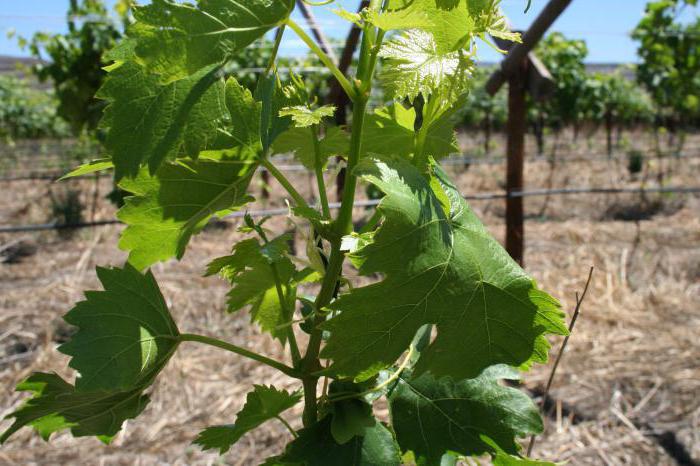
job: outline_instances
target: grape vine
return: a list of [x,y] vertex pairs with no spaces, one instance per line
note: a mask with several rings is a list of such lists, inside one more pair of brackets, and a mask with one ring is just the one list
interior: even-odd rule
[[[196,5],[168,0],[155,0],[132,10],[135,21],[108,58],[113,62],[98,97],[107,103],[101,125],[110,157],[76,169],[74,176],[111,168],[120,187],[132,194],[117,215],[126,225],[118,246],[130,254],[124,267],[97,268],[103,291],[90,291],[64,318],[78,330],[60,349],[78,375],[73,384],[52,373],[35,373],[16,388],[33,395],[9,417],[15,421],[0,438],[2,442],[26,425],[47,439],[60,429],[110,442],[127,419],[139,417],[150,399],[146,392],[182,343],[209,345],[258,362],[299,381],[295,392],[256,384],[232,424],[208,427],[193,441],[205,449],[228,452],[243,435],[268,421],[281,421],[290,431],[291,441],[280,455],[265,460],[266,465],[346,465],[453,464],[460,458],[490,456],[495,465],[552,464],[523,458],[518,439],[543,431],[537,407],[522,391],[504,385],[534,364],[546,362],[549,348],[546,336],[568,334],[560,304],[536,285],[487,231],[440,167],[440,161],[456,150],[452,121],[472,84],[477,39],[487,41],[489,35],[519,41],[506,27],[497,0],[372,0],[362,12],[335,11],[363,31],[355,76],[347,77],[291,17],[294,0],[199,0]],[[185,258],[189,241],[214,217],[242,209],[254,199],[248,192],[253,173],[264,166],[289,194],[290,216],[312,227],[305,261],[291,258],[286,234],[277,235],[262,222],[245,216],[244,239],[231,247],[231,255],[213,259],[205,274],[229,280],[228,312],[248,310],[255,324],[289,351],[284,362],[210,336],[181,333],[149,268],[157,262]],[[329,70],[353,103],[350,128],[330,126],[333,107],[318,105],[299,76],[285,81],[276,73],[275,54],[252,92],[222,71],[245,48],[276,28],[276,42],[286,33],[296,34]],[[320,203],[310,204],[275,166],[275,154],[290,153],[316,174]],[[345,158],[348,170],[340,208],[335,218],[330,213],[324,177],[327,160],[334,155]],[[360,183],[374,185],[384,196],[366,226],[354,232],[353,203]],[[344,274],[352,266],[375,283],[352,288]],[[302,428],[295,430],[282,414],[303,402]],[[383,397],[390,406],[390,418],[376,418],[373,404]],[[375,83],[380,85],[385,106],[370,106]],[[299,287],[318,290],[312,299],[300,296]]]

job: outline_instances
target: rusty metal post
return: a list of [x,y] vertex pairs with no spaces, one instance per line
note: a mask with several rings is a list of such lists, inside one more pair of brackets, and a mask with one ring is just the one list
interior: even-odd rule
[[[526,122],[527,111],[526,102],[528,67],[528,61],[524,59],[519,69],[509,77],[507,135],[507,164],[506,189],[508,194],[518,191],[522,191],[524,187],[524,169]],[[524,267],[524,210],[522,197],[508,197],[506,201],[506,249],[513,259]]]

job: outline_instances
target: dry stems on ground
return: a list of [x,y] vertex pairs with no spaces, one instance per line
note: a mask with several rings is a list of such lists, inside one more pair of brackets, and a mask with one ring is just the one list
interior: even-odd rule
[[[574,293],[583,287],[589,266],[596,266],[595,279],[551,393],[553,404],[545,436],[537,441],[534,456],[579,465],[674,465],[672,457],[659,445],[672,434],[700,462],[700,307],[700,196],[655,196],[652,200],[663,199],[650,219],[637,222],[613,220],[614,213],[641,205],[637,196],[595,196],[553,197],[543,218],[531,218],[527,225],[527,269],[544,288],[560,299],[568,311],[574,306]],[[15,464],[194,465],[217,464],[252,465],[279,451],[288,440],[288,432],[273,422],[247,436],[224,459],[189,445],[200,429],[212,424],[231,422],[253,383],[273,383],[291,388],[295,382],[246,360],[213,349],[187,344],[178,352],[156,384],[152,403],[140,418],[130,422],[112,446],[103,446],[94,439],[75,440],[65,434],[57,435],[49,445],[26,429],[0,449],[0,464]],[[12,391],[15,384],[34,370],[54,370],[68,376],[67,359],[54,350],[69,330],[58,319],[82,296],[82,290],[97,287],[93,265],[120,264],[126,256],[115,247],[119,226],[77,232],[72,240],[62,241],[51,233],[34,234],[21,238],[38,250],[17,264],[0,266],[0,417],[12,411],[23,399]],[[183,262],[157,265],[154,272],[182,330],[212,334],[278,358],[283,356],[277,344],[248,325],[247,314],[228,315],[224,311],[226,287],[222,280],[200,277],[208,259],[225,254],[240,234],[231,229],[211,229],[197,237]],[[635,186],[622,164],[596,161],[563,165],[555,171],[554,186]],[[44,182],[26,182],[7,187],[11,200],[0,207],[0,224],[45,221]],[[474,166],[468,171],[452,170],[464,192],[497,191],[504,174],[498,166]],[[497,238],[503,235],[503,201],[473,203],[475,208]],[[668,184],[698,185],[699,159],[689,159],[668,178]],[[527,178],[529,187],[543,186],[548,176],[547,163],[528,164]],[[526,376],[526,386],[536,392],[546,383],[549,367],[539,367]],[[539,213],[543,198],[526,199],[527,213]],[[0,247],[18,238],[0,235]],[[100,216],[113,215],[108,206],[101,206]],[[275,227],[285,228],[284,218],[273,219]],[[296,185],[306,187],[305,175],[298,175]],[[272,200],[283,195],[273,186]]]

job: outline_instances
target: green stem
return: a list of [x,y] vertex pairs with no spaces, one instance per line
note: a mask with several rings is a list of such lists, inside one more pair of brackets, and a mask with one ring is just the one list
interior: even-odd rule
[[266,70],[266,75],[270,73],[275,67],[276,58],[278,54],[279,48],[283,37],[286,24],[282,24],[277,30],[276,33],[275,40],[270,59],[268,66]]
[[331,72],[338,81],[341,86],[347,94],[351,101],[355,100],[357,96],[357,93],[354,87],[331,59],[305,31],[295,22],[290,17],[286,22],[286,23],[310,49],[310,50],[316,54],[321,61]]
[[[321,310],[328,305],[333,298],[344,261],[344,255],[340,249],[340,241],[336,240],[331,243],[331,251],[329,261],[320,291],[315,302],[315,311],[314,326],[301,367],[304,377],[305,406],[303,416],[304,426],[310,426],[316,422],[318,409],[316,395],[316,388],[319,377],[315,374],[320,368],[319,354],[322,341],[322,331],[319,327],[325,320],[327,315]],[[361,142],[367,104],[367,98],[359,98],[353,110],[353,119],[351,143],[351,148],[348,163],[346,183],[344,189],[341,207],[336,223],[338,238],[350,233],[352,228],[352,215],[357,179],[353,171],[359,161],[362,147]]]
[[362,134],[365,126],[367,103],[368,99],[363,96],[356,101],[353,110],[352,132],[350,150],[346,172],[346,179],[341,202],[341,207],[336,222],[337,232],[341,237],[352,232],[352,215],[357,183],[357,177],[354,172],[362,153]]
[[[293,321],[293,309],[287,308],[287,303],[284,291],[282,287],[282,283],[276,263],[271,263],[270,266],[274,281],[275,281],[276,290],[282,311],[287,320],[288,325],[285,325],[285,329],[289,342],[294,367],[297,367],[301,357],[296,339],[291,322]],[[266,246],[270,243],[265,232],[261,226],[259,226],[255,229]]]
[[218,339],[201,335],[193,334],[181,334],[177,339],[181,342],[198,342],[232,352],[261,363],[278,370],[288,376],[299,379],[301,376],[295,369],[280,362],[254,352]]
[[318,136],[318,129],[316,125],[312,125],[310,129],[314,145],[315,157],[315,173],[323,215],[326,219],[330,219],[331,214],[330,213],[329,203],[327,195],[325,181],[323,175],[323,166],[320,144]]
[[261,157],[260,160],[262,166],[269,171],[291,196],[297,205],[300,207],[310,208],[308,204],[301,194],[297,191],[291,183],[274,165],[267,157]]
[[280,415],[276,415],[275,418],[281,422],[288,430],[294,438],[298,438],[298,434],[296,432],[286,420]]
[[[276,264],[270,264],[271,269],[276,288],[277,294],[280,301],[280,306],[284,314],[290,322],[293,320],[293,310],[287,308],[287,303],[283,288],[282,287],[280,276]],[[286,327],[287,338],[289,341],[293,364],[296,368],[301,359],[301,355],[298,346],[292,324]]]
[[419,170],[424,171],[425,167],[427,163],[427,157],[425,153],[425,147],[427,139],[428,126],[424,124],[421,128],[416,135],[416,139],[414,153],[414,164]]
[[[304,376],[303,380],[305,403],[303,415],[303,424],[308,427],[317,421],[318,411],[318,401],[316,397],[317,384],[319,379],[318,372],[321,368],[319,357],[322,340],[322,331],[319,327],[327,319],[323,310],[333,299],[342,270],[344,259],[340,239],[352,231],[352,216],[357,180],[354,170],[359,162],[362,152],[362,136],[365,123],[366,113],[376,61],[368,60],[368,56],[372,51],[366,37],[373,29],[366,27],[363,34],[363,40],[360,55],[360,64],[365,63],[370,65],[358,68],[358,78],[366,91],[360,94],[353,92],[353,114],[351,143],[345,182],[340,211],[335,222],[336,238],[331,243],[331,253],[320,291],[314,304],[315,311],[314,326],[301,367]],[[372,0],[370,6],[376,9],[381,2],[378,0]],[[374,46],[379,47],[381,44],[375,42]]]

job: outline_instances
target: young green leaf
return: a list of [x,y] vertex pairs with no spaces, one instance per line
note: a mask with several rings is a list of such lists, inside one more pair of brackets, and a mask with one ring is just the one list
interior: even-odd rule
[[104,159],[98,159],[84,164],[76,168],[70,172],[60,178],[59,181],[63,181],[67,179],[73,178],[95,173],[106,170],[113,169],[114,165],[110,158]]
[[142,164],[148,164],[151,173],[155,173],[163,160],[184,154],[194,158],[217,138],[219,128],[224,127],[230,116],[224,105],[224,83],[218,77],[218,69],[214,66],[205,68],[185,79],[165,85],[159,83],[156,76],[150,74],[141,66],[132,62],[126,62],[111,70],[97,96],[109,102],[101,125],[107,130],[105,146],[111,155],[115,168],[115,175],[118,180],[125,176],[136,177]]
[[246,191],[256,167],[255,154],[246,148],[214,154],[204,155],[197,161],[183,160],[177,163],[165,163],[152,177],[144,168],[136,179],[123,179],[119,187],[136,195],[126,199],[126,204],[118,213],[118,218],[129,226],[122,233],[119,247],[130,252],[129,262],[140,270],[154,263],[175,257],[181,260],[191,236],[199,232],[214,215],[223,215],[241,207],[252,199]]
[[[475,0],[391,0],[389,11],[378,15],[375,21],[390,21],[391,29],[408,30],[416,28],[433,36],[437,53],[442,54],[468,48],[473,37],[480,32],[476,28],[473,4]],[[477,4],[482,4],[485,0],[476,0]]]
[[320,124],[324,118],[333,117],[335,110],[335,106],[327,105],[314,109],[304,105],[297,105],[299,106],[286,107],[280,110],[279,115],[283,117],[287,116],[292,118],[295,126],[299,128],[304,128]]
[[88,392],[78,391],[70,384],[62,380],[57,374],[35,373],[17,386],[17,391],[30,392],[35,395],[7,418],[15,418],[14,423],[0,437],[0,444],[5,442],[22,427],[27,426],[33,427],[44,440],[48,440],[53,433],[69,428],[74,437],[97,436],[107,444],[119,431],[124,421],[138,416],[149,402],[148,396],[143,394],[144,387],[139,387],[129,391],[104,391]]
[[226,106],[231,115],[232,125],[231,135],[238,145],[244,147],[249,147],[259,151],[261,132],[260,134],[261,104],[254,99],[252,93],[247,89],[241,85],[233,78],[229,78],[226,83]]
[[515,455],[520,450],[516,438],[541,432],[543,428],[538,409],[527,395],[516,389],[500,385],[500,380],[519,380],[517,371],[506,366],[493,366],[483,371],[478,377],[457,382],[450,378],[437,379],[428,373],[414,379],[403,374],[389,396],[392,421],[402,451],[413,451],[419,464],[438,465],[443,454],[452,451],[464,456],[480,456],[488,453],[496,456],[497,450],[481,438],[486,436],[496,444],[501,452]]
[[178,344],[179,333],[153,275],[149,272],[143,275],[128,264],[123,268],[97,268],[97,275],[105,290],[85,292],[86,300],[79,303],[63,317],[67,323],[76,326],[78,330],[69,341],[58,348],[61,352],[72,357],[69,365],[80,374],[75,383],[77,391],[119,390],[148,385],[167,362]]
[[[263,330],[270,333],[284,344],[288,334],[286,326],[292,320],[291,311],[295,308],[296,298],[295,267],[286,254],[288,250],[287,242],[289,238],[286,234],[271,241],[266,245],[262,245],[255,239],[248,239],[235,244],[231,255],[216,259],[208,266],[207,275],[220,274],[232,283],[232,288],[229,294],[228,307],[230,313],[249,305],[253,321],[258,322]],[[281,302],[277,291],[275,273],[279,278],[286,302]],[[273,254],[268,253],[271,249],[277,252]]]
[[244,407],[238,414],[236,424],[210,427],[201,432],[194,442],[206,450],[211,449],[218,449],[220,454],[224,454],[245,434],[253,430],[268,421],[276,418],[299,402],[302,396],[301,392],[290,393],[284,390],[279,390],[271,386],[256,385],[253,391],[248,393]]
[[372,410],[372,406],[362,397],[363,387],[348,381],[341,381],[337,380],[332,382],[329,388],[329,398],[333,400],[334,396],[344,397],[337,401],[333,401],[330,406],[330,410],[332,414],[331,431],[334,439],[338,444],[343,445],[350,441],[357,436],[361,436],[365,434],[366,429],[373,427],[377,421],[374,417]]
[[459,379],[478,376],[486,367],[501,363],[516,366],[546,361],[549,346],[544,334],[567,334],[559,303],[537,288],[535,284],[487,231],[442,172],[436,173],[450,204],[449,217],[425,176],[407,162],[376,160],[365,158],[356,173],[387,194],[378,208],[385,219],[370,244],[352,254],[361,264],[361,275],[384,274],[384,281],[355,289],[339,298],[329,307],[342,312],[322,326],[332,333],[321,357],[334,360],[329,373],[365,379],[393,363],[407,349],[417,330],[425,324],[437,324],[437,337],[423,352],[417,367],[418,375],[428,370],[439,376],[449,375]]
[[198,0],[196,5],[168,0],[154,0],[149,4],[134,9],[135,23],[128,28],[128,36],[136,42],[135,51],[139,59],[151,71],[161,76],[161,79],[169,81],[180,79],[195,73],[207,66],[224,62],[270,30],[278,26],[288,17],[294,6],[294,0],[247,0],[243,2],[235,0]]
[[268,459],[263,465],[268,466],[289,466],[293,465],[316,466],[397,466],[401,464],[400,451],[390,431],[377,421],[372,427],[365,428],[363,436],[356,436],[350,441],[340,446],[334,439],[331,430],[332,416],[327,416],[312,426],[299,431],[299,437],[288,445],[284,453],[277,457]]
[[[398,103],[391,106],[378,109],[371,115],[367,117],[365,129],[363,133],[363,145],[370,154],[390,156],[405,156],[415,152],[415,129],[416,112],[414,108],[407,109]],[[432,124],[428,131],[425,148],[425,152],[437,160],[460,151],[459,146],[457,142],[452,121],[448,118],[442,118]]]
[[441,51],[433,35],[423,30],[413,29],[399,35],[384,44],[379,54],[385,61],[380,78],[389,97],[395,100],[414,99],[420,94],[426,96],[435,96],[439,94],[444,101],[441,106],[449,105],[468,89],[474,66],[471,54],[463,50]]
[[[276,154],[293,153],[298,160],[309,170],[314,170],[316,166],[316,158],[313,138],[308,128],[292,128],[279,136],[272,147]],[[333,156],[344,156],[348,154],[350,143],[348,134],[339,127],[331,127],[326,132],[325,136],[319,140],[319,146],[321,158],[321,166],[325,167],[329,158]]]

